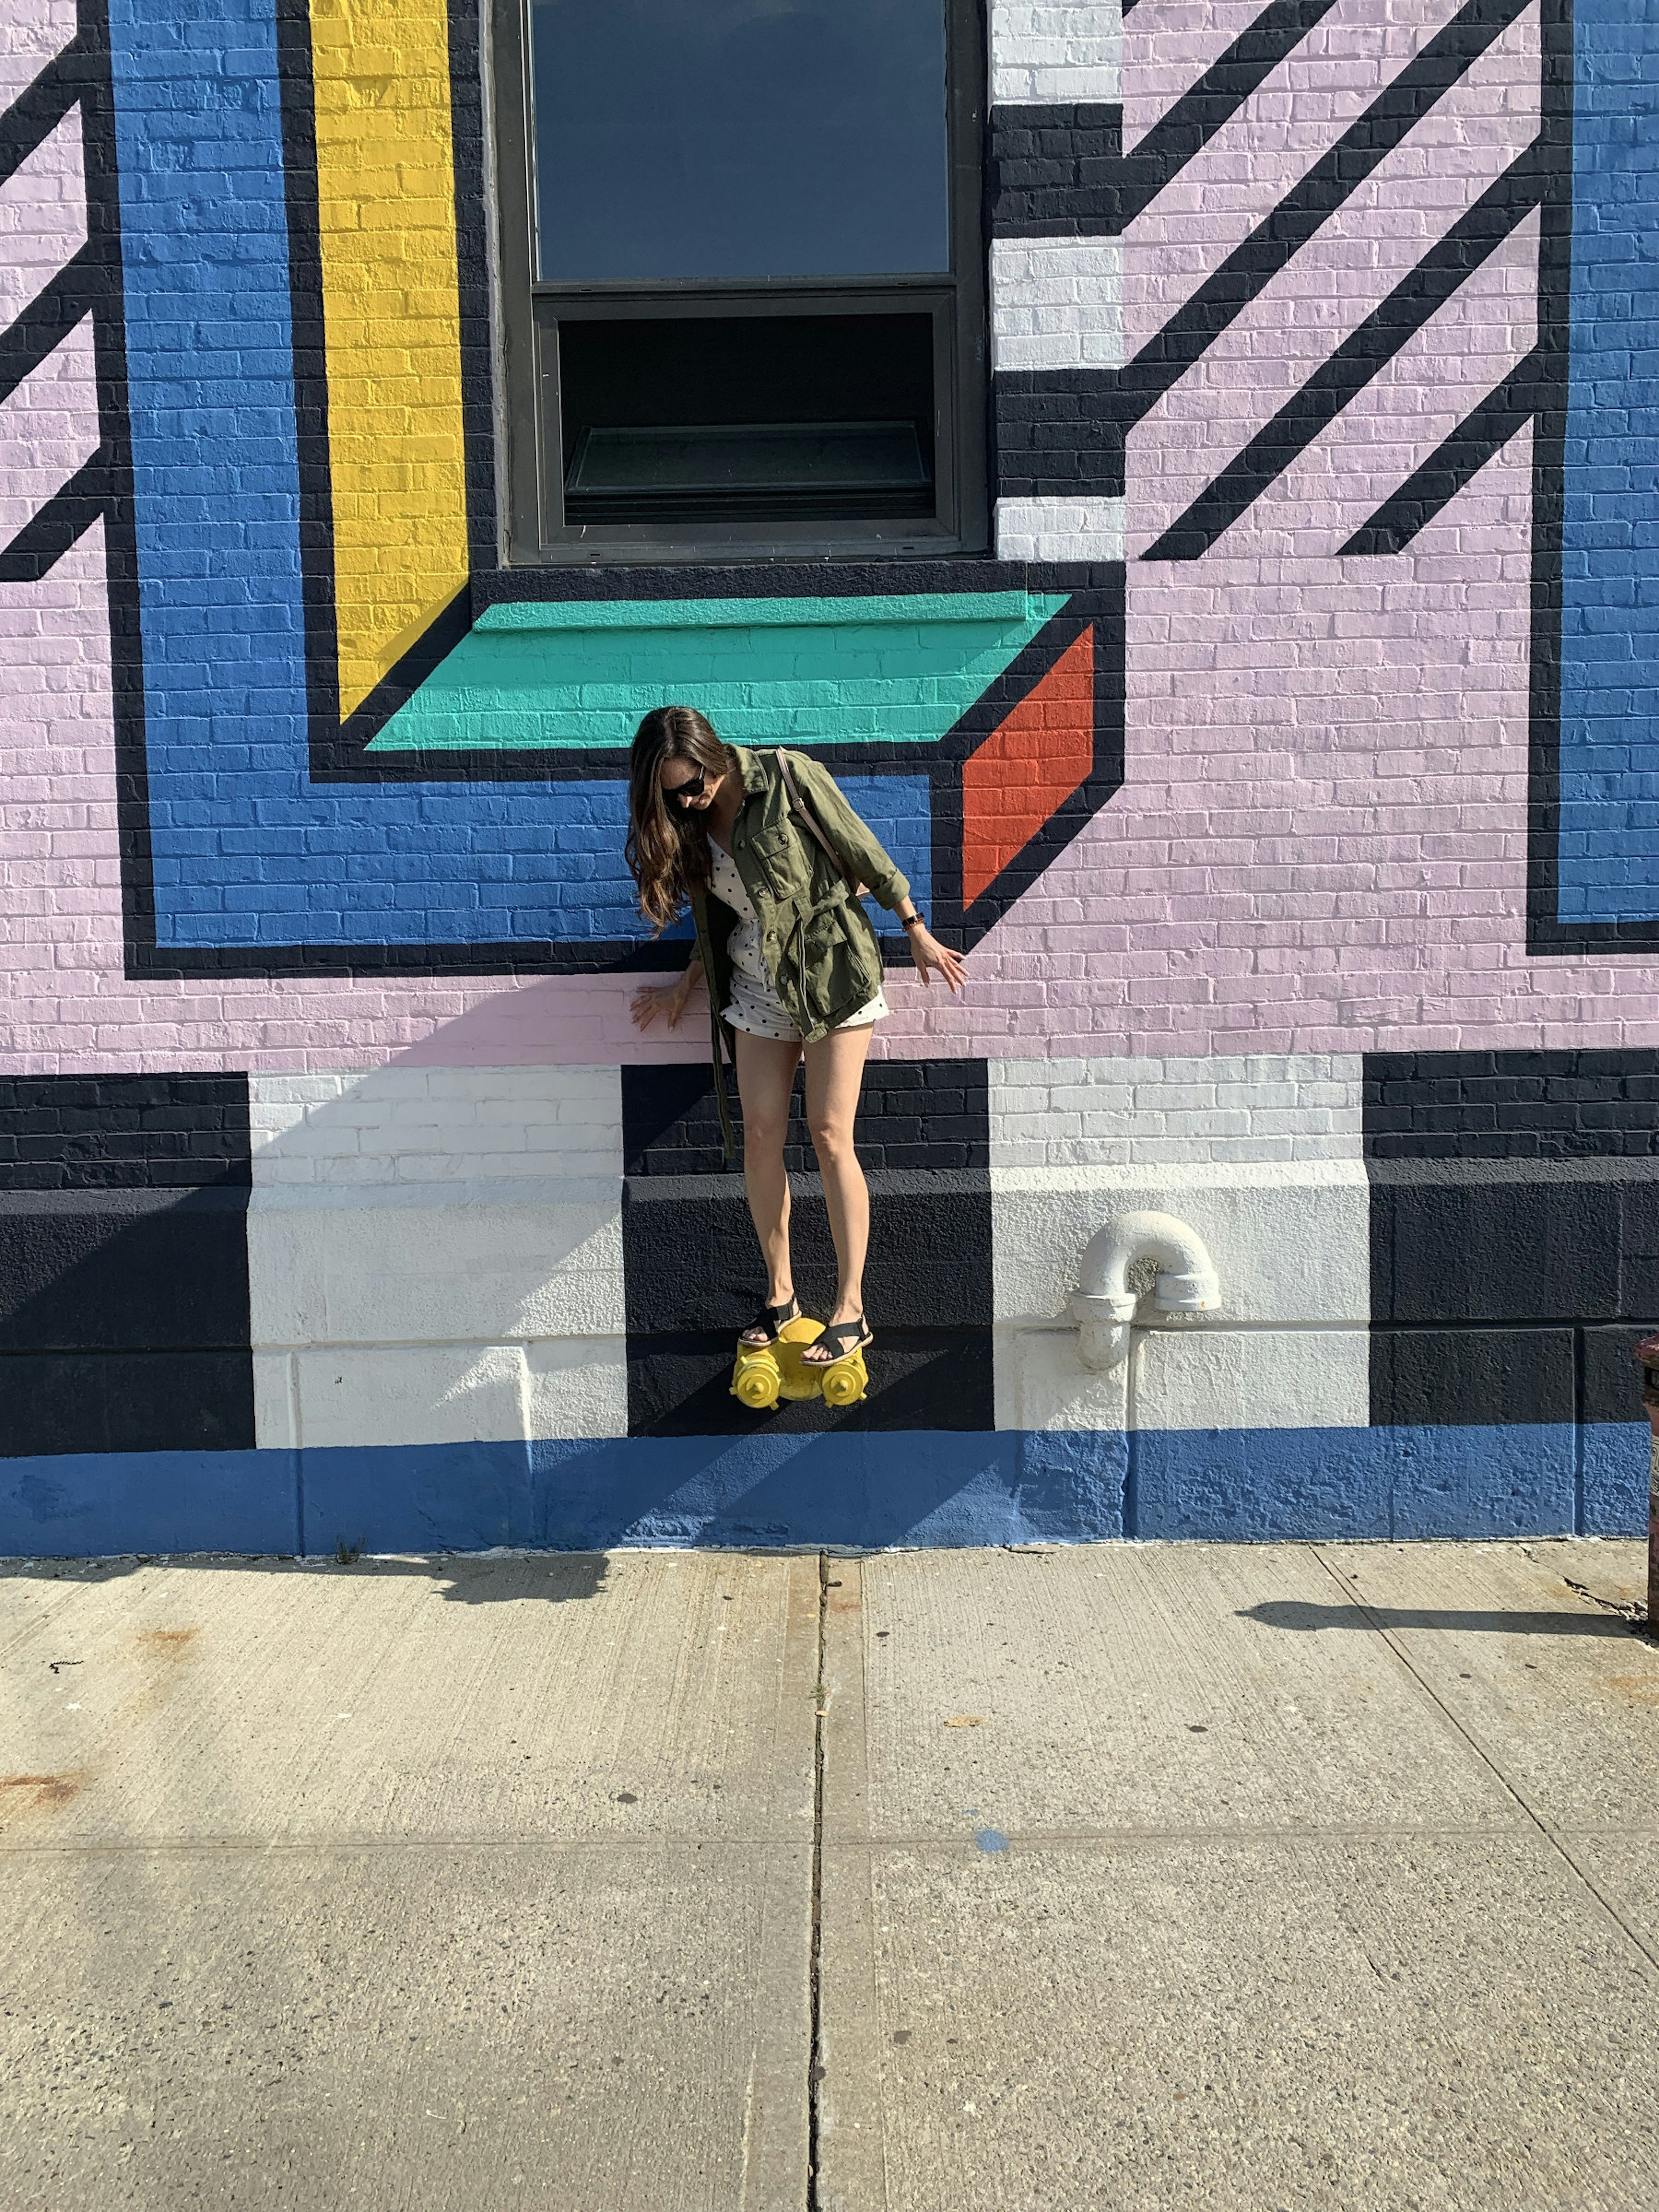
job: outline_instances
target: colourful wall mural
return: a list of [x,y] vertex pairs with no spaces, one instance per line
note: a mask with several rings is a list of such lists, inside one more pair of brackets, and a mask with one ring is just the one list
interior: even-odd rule
[[[1638,1526],[1647,1463],[1626,1353],[1658,1311],[1659,894],[1653,823],[1652,562],[1650,25],[1619,0],[1287,0],[989,9],[985,185],[994,544],[981,556],[524,567],[506,559],[489,52],[471,10],[362,0],[9,0],[0,26],[0,617],[7,657],[0,898],[11,986],[0,1049],[0,1544],[19,1551],[502,1542],[998,1540],[1029,1535],[1518,1533]],[[630,991],[684,954],[647,940],[622,861],[624,748],[641,712],[687,696],[733,739],[801,745],[829,763],[971,968],[960,1004],[894,966],[861,1131],[878,1199],[872,1308],[884,1346],[866,1404],[753,1419],[723,1394],[731,1330],[753,1301],[740,1190],[721,1166],[697,1043],[632,1031]],[[1120,1368],[1090,1367],[1068,1303],[1090,1236],[1148,1207],[1201,1232],[1224,1282],[1214,1323],[1177,1331],[1146,1304]],[[822,1273],[822,1205],[803,1149],[799,1218]]]

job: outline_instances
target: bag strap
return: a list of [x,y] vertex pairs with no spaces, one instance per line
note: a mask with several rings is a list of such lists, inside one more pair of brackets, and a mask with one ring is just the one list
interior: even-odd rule
[[826,853],[849,890],[856,895],[859,881],[833,846],[805,800],[799,793],[783,748],[776,748],[774,756],[787,795],[792,817],[802,823]]
[[[705,973],[710,1006],[711,1055],[724,1158],[729,1166],[738,1158],[735,1130],[727,1093],[723,1043],[736,1055],[717,1004],[712,963],[705,957]],[[712,947],[708,927],[706,896],[702,884],[691,886],[690,899],[696,931],[697,957],[704,957],[704,946]]]

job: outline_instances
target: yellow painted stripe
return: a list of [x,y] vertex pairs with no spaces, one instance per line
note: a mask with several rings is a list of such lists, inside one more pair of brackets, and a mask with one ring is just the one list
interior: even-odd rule
[[468,575],[453,161],[447,33],[444,0],[313,0],[311,10],[341,711],[349,716],[460,590]]

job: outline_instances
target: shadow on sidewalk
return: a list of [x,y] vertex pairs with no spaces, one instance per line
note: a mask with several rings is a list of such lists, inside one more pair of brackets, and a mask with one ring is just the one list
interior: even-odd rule
[[1297,1601],[1270,1601],[1239,1611],[1237,1616],[1274,1628],[1306,1632],[1330,1629],[1374,1632],[1378,1628],[1413,1628],[1514,1635],[1626,1637],[1642,1634],[1644,1623],[1613,1616],[1565,1612],[1498,1612],[1314,1603]]
[[492,1557],[478,1553],[292,1559],[215,1554],[128,1555],[83,1561],[0,1560],[0,1583],[10,1579],[108,1581],[158,1565],[167,1569],[286,1577],[298,1576],[353,1580],[421,1577],[437,1584],[436,1593],[448,1601],[469,1604],[528,1600],[555,1603],[588,1600],[604,1595],[610,1561],[607,1553],[535,1552]]

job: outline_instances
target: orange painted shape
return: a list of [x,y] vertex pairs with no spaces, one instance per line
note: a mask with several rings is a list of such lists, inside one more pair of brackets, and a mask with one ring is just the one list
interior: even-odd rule
[[1093,628],[1091,623],[964,763],[963,782],[963,906],[970,906],[1042,829],[1087,776],[1092,765],[1094,745]]

